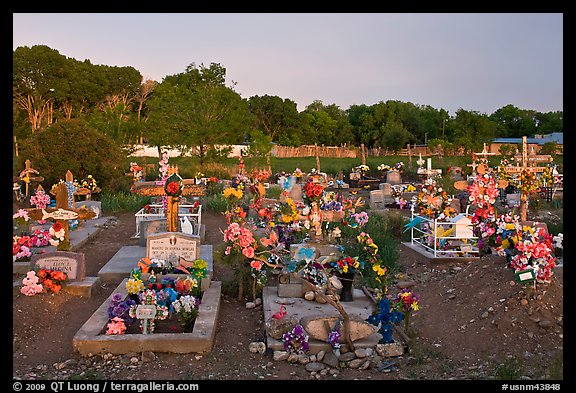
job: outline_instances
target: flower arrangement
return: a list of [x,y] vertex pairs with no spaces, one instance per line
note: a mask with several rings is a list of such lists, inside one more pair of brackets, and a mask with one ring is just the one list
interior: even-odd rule
[[131,325],[135,320],[134,318],[130,317],[129,312],[130,308],[136,304],[134,300],[129,298],[124,300],[124,295],[120,293],[114,293],[111,298],[111,300],[107,310],[109,319],[113,320],[116,319],[120,319],[125,326],[124,327]]
[[183,295],[198,293],[199,288],[199,284],[198,280],[192,277],[188,276],[183,278],[179,277],[175,280],[174,284],[174,288],[178,294]]
[[431,178],[424,181],[416,200],[416,205],[418,206],[421,215],[433,219],[446,219],[456,214],[455,210],[449,206],[451,199],[443,189],[439,187],[434,179]]
[[36,208],[39,209],[45,209],[50,203],[50,196],[42,189],[40,189],[35,192],[35,194],[30,197],[30,204]]
[[51,291],[55,293],[59,293],[66,284],[68,280],[66,273],[58,270],[40,269],[37,274],[41,281],[40,282],[43,286],[47,290]]
[[328,281],[324,266],[316,262],[312,262],[311,264],[306,264],[300,271],[302,275],[302,278],[319,287],[323,287],[327,285],[327,281]]
[[314,201],[320,206],[325,187],[325,186],[319,183],[315,183],[309,180],[303,188],[304,193],[303,198],[308,205],[311,205]]
[[143,167],[139,165],[135,162],[130,162],[130,172],[132,172],[134,180],[135,181],[140,181],[143,177]]
[[190,295],[185,295],[180,297],[171,304],[180,322],[182,327],[186,329],[191,329],[192,325],[198,314],[198,307],[200,303],[200,300]]
[[289,197],[286,197],[285,200],[274,205],[273,217],[273,221],[284,224],[290,224],[296,222],[300,219],[300,213],[293,199]]
[[127,328],[123,319],[118,317],[115,317],[111,319],[111,320],[107,325],[107,329],[105,333],[107,335],[116,335],[125,334],[125,332]]
[[364,262],[359,260],[357,256],[353,257],[347,255],[346,257],[339,259],[336,261],[331,261],[327,263],[327,267],[333,271],[342,274],[350,274],[364,267]]
[[252,232],[244,226],[240,226],[237,222],[232,222],[224,232],[224,241],[230,244],[225,248],[225,255],[229,255],[234,251],[245,256],[247,258],[254,258],[255,252],[257,245],[256,241],[253,236]]
[[394,341],[392,337],[392,331],[393,325],[401,322],[403,318],[403,313],[390,306],[390,300],[386,297],[382,297],[379,301],[377,310],[372,313],[367,319],[367,322],[375,326],[379,326],[379,332],[382,336],[378,343],[390,343]]
[[52,236],[49,240],[50,245],[55,246],[60,250],[67,251],[69,248],[69,240],[65,240],[65,230],[61,222],[56,221],[49,230],[49,234]]
[[29,236],[24,236],[20,237],[15,235],[13,238],[13,262],[23,259],[31,257],[32,253],[30,249],[30,240]]
[[360,164],[362,165],[357,166],[352,169],[352,171],[364,174],[370,170],[369,166],[364,164]]
[[127,292],[132,295],[135,295],[139,293],[144,290],[144,285],[143,281],[139,278],[135,277],[130,277],[125,284]]
[[517,178],[513,179],[513,181],[522,194],[528,195],[529,194],[537,191],[540,187],[540,181],[536,178],[536,174],[528,170],[523,170]]
[[404,168],[404,163],[401,161],[399,162],[394,165],[394,169],[400,172],[401,173],[403,172]]
[[396,296],[394,300],[395,302],[394,307],[403,314],[404,323],[405,331],[408,332],[409,326],[409,319],[412,311],[417,311],[420,309],[419,300],[419,296],[412,291],[406,288],[402,288],[400,292]]
[[164,190],[167,196],[175,197],[179,197],[182,193],[183,189],[183,179],[176,173],[171,174],[166,180],[164,184]]
[[80,186],[88,189],[92,192],[97,192],[99,189],[96,181],[93,176],[89,174],[86,179],[82,179],[80,182]]
[[35,271],[28,271],[25,277],[22,281],[23,285],[20,290],[21,293],[27,296],[32,296],[39,293],[43,292],[43,286],[39,282],[40,278],[37,276]]
[[27,211],[23,209],[19,209],[16,213],[13,214],[13,219],[16,223],[16,224],[20,226],[26,224],[29,220],[30,222],[30,218]]
[[292,330],[283,334],[282,339],[285,350],[291,353],[303,354],[309,351],[309,344],[308,340],[309,338],[301,324],[297,324]]
[[341,334],[340,330],[341,322],[339,319],[333,328],[332,328],[328,334],[326,341],[329,343],[332,348],[333,352],[339,357],[341,344],[340,342],[341,338]]
[[132,305],[129,310],[129,316],[132,318],[137,318],[138,305],[148,305],[155,306],[156,312],[154,319],[150,320],[141,320],[140,325],[140,329],[142,333],[148,334],[153,333],[155,326],[154,320],[163,320],[167,318],[169,314],[168,307],[158,304],[157,299],[157,293],[153,290],[149,289],[139,293],[139,304]]
[[554,247],[552,243],[552,236],[547,234],[543,228],[537,228],[524,226],[521,233],[517,232],[517,236],[512,238],[514,245],[515,252],[512,254],[510,266],[516,272],[529,269],[534,271],[537,282],[550,283],[553,273],[552,269],[556,266],[556,257],[554,253]]
[[386,172],[392,169],[391,168],[389,165],[385,164],[380,164],[377,168],[379,171]]

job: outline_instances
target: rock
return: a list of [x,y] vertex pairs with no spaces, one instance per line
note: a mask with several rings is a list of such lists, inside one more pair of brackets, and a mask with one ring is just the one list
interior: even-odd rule
[[321,362],[323,359],[326,353],[324,350],[319,351],[316,355],[316,360],[319,362]]
[[257,353],[264,354],[264,353],[266,350],[266,344],[263,342],[251,342],[249,345],[249,351],[252,353]]
[[258,306],[262,304],[262,299],[260,298],[256,298],[254,302],[255,306]]
[[286,351],[280,351],[276,350],[273,354],[273,360],[276,361],[283,361],[288,359],[289,355],[290,354]]
[[322,360],[322,362],[330,367],[334,368],[338,368],[339,366],[339,361],[337,356],[332,352],[326,352]]
[[300,354],[298,357],[298,363],[305,365],[305,364],[310,363],[310,359],[307,355],[303,354]]
[[404,348],[401,344],[397,342],[392,342],[394,343],[377,344],[376,347],[376,351],[380,356],[385,357],[391,357],[400,356],[404,354]]
[[266,324],[266,328],[267,334],[271,337],[275,339],[281,339],[283,334],[289,331],[298,324],[298,319],[295,317],[285,317],[281,319],[276,319],[272,318],[268,320]]
[[139,361],[137,357],[131,357],[130,359],[130,363],[133,364],[137,364]]
[[520,303],[522,303],[520,304],[524,306],[528,305],[528,300],[526,299],[521,299]]
[[355,356],[354,352],[348,352],[341,354],[338,358],[338,360],[341,361],[345,362],[353,360],[357,356]]
[[308,291],[304,294],[304,298],[307,300],[311,301],[315,299],[315,295],[314,291]]
[[322,363],[318,362],[308,362],[305,367],[306,371],[311,372],[318,372],[324,370],[326,366]]
[[253,302],[247,302],[245,306],[247,310],[248,309],[252,309],[256,307],[255,303]]
[[290,353],[287,359],[288,362],[290,363],[294,363],[298,362],[299,358],[299,355],[294,353]]
[[357,348],[354,352],[355,356],[358,358],[364,358],[368,356],[367,352],[365,348]]
[[357,358],[348,362],[348,367],[354,369],[360,368],[361,364],[366,360]]
[[481,314],[481,318],[484,319],[488,317],[489,315],[488,311],[485,311],[485,312]]
[[154,352],[148,351],[143,351],[142,354],[141,358],[143,362],[150,362],[155,360],[156,358]]
[[[300,319],[300,323],[311,338],[322,341],[326,341],[329,333],[335,326],[340,317],[332,316],[334,317],[316,316],[305,316]],[[376,327],[363,320],[357,319],[350,319],[350,337],[352,341],[355,341],[370,336],[376,332]],[[344,339],[342,336],[339,342],[344,343]]]
[[371,364],[371,363],[369,359],[363,361],[365,362],[361,364],[359,368],[359,370],[365,370],[369,368]]
[[553,325],[551,321],[547,320],[540,320],[542,321],[538,322],[538,325],[543,328],[549,328]]
[[416,282],[412,280],[406,281],[400,281],[396,284],[397,288],[401,289],[404,288],[410,288],[416,285]]

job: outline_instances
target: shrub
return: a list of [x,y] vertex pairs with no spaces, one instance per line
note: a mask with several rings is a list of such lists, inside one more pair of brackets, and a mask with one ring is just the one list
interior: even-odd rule
[[32,135],[20,144],[20,151],[17,168],[24,168],[25,159],[31,159],[34,168],[38,170],[44,179],[43,184],[44,188],[49,190],[51,186],[60,180],[64,180],[67,170],[71,171],[75,180],[79,181],[89,175],[93,176],[102,190],[108,189],[115,179],[124,176],[121,166],[123,154],[121,149],[113,140],[90,127],[81,119],[58,121],[45,129]]

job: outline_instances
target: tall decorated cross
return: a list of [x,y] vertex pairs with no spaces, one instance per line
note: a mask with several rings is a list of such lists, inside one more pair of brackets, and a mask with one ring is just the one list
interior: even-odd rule
[[25,162],[25,169],[21,171],[17,179],[15,177],[15,181],[24,181],[25,185],[25,197],[27,198],[29,195],[29,186],[31,182],[41,182],[45,179],[41,176],[36,176],[40,174],[37,170],[31,167],[31,162],[28,158]]
[[[545,171],[546,167],[540,167],[536,166],[536,162],[541,161],[551,162],[551,156],[538,156],[536,155],[528,156],[527,141],[527,136],[522,136],[522,146],[521,165],[504,167],[504,170],[509,174],[520,174],[522,183],[532,180],[525,180],[523,176],[525,174],[532,174]],[[521,194],[520,213],[522,222],[527,220],[528,192],[522,191]]]
[[[59,244],[58,249],[64,251],[69,251],[70,247],[69,234],[69,220],[84,220],[93,218],[97,215],[92,209],[84,208],[76,208],[70,207],[69,201],[70,196],[68,187],[66,183],[61,183],[52,188],[50,193],[55,196],[56,202],[56,208],[42,209],[26,209],[30,218],[37,220],[53,219],[61,223],[64,230],[64,240]],[[66,176],[67,180],[72,177],[71,171],[68,171]]]
[[205,186],[196,184],[194,179],[182,179],[178,173],[178,166],[170,166],[168,169],[168,177],[163,185],[155,182],[145,181],[136,182],[132,185],[131,192],[139,195],[152,196],[168,196],[168,203],[166,211],[167,225],[168,232],[178,232],[178,208],[181,196],[203,196],[205,192]]

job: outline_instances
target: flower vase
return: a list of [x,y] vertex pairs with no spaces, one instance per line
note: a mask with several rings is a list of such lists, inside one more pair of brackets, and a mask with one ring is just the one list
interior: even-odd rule
[[342,284],[342,288],[340,294],[340,302],[353,302],[353,283],[355,275],[355,272],[350,272],[348,273],[338,273],[337,275],[340,280]]

